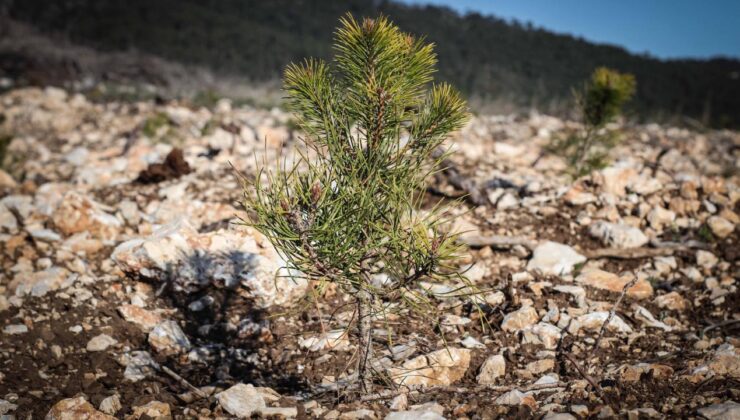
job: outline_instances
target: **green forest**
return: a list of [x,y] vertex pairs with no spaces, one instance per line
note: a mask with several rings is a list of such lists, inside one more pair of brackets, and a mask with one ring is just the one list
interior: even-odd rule
[[257,82],[278,79],[287,63],[309,56],[330,58],[332,30],[339,16],[349,11],[356,16],[387,15],[404,30],[416,34],[425,34],[427,41],[435,42],[440,64],[436,79],[451,82],[465,94],[478,109],[525,110],[533,107],[542,111],[559,114],[567,113],[572,104],[572,92],[596,67],[605,66],[634,75],[637,81],[637,92],[627,111],[634,118],[664,121],[684,117],[714,127],[740,127],[740,60],[721,58],[706,60],[661,60],[645,55],[636,55],[616,46],[598,45],[576,37],[554,33],[531,25],[473,13],[462,15],[445,7],[411,6],[390,1],[362,0],[65,0],[51,2],[44,0],[10,1],[5,8],[12,18],[31,23],[42,31],[64,35],[73,41],[107,51],[135,49],[183,63],[205,66],[219,73],[245,76]]

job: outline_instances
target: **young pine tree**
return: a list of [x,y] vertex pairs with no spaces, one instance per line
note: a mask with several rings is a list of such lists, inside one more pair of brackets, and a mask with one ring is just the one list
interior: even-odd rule
[[563,141],[554,143],[553,148],[555,152],[566,156],[575,176],[580,176],[605,165],[609,150],[617,143],[617,133],[607,130],[606,126],[619,116],[623,106],[633,96],[635,89],[635,78],[631,75],[602,67],[596,69],[590,79],[580,91],[575,94],[578,107],[582,117],[584,128],[583,132],[569,137]]
[[[354,301],[357,336],[357,374],[362,390],[369,391],[373,385],[370,364],[372,356],[371,319],[390,304],[404,303],[419,304],[412,289],[419,280],[441,280],[458,275],[453,266],[459,251],[455,236],[443,229],[439,211],[432,211],[423,216],[416,212],[427,176],[437,169],[444,157],[433,153],[452,131],[459,129],[468,118],[465,104],[456,91],[446,84],[430,85],[436,62],[433,46],[402,32],[384,17],[357,21],[348,15],[342,19],[335,35],[335,57],[333,65],[313,59],[288,66],[283,77],[287,103],[303,133],[307,152],[300,152],[294,167],[260,175],[252,190],[245,193],[245,207],[252,215],[248,223],[266,235],[287,262],[288,268],[321,285],[333,283]],[[374,285],[371,278],[381,272],[391,280],[381,286]]]

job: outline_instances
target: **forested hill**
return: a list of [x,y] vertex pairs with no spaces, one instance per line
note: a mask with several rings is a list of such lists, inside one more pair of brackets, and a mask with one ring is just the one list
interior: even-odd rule
[[447,8],[410,6],[389,1],[367,0],[49,0],[0,0],[12,18],[31,23],[42,31],[64,34],[76,42],[105,50],[136,49],[181,62],[206,66],[218,72],[245,75],[256,81],[278,78],[286,63],[308,56],[330,57],[330,41],[339,16],[349,11],[357,16],[388,15],[406,31],[423,35],[436,44],[440,62],[438,78],[453,82],[477,104],[501,110],[534,107],[549,112],[567,111],[571,98],[571,89],[581,83],[596,66],[604,65],[635,74],[638,82],[638,93],[631,110],[636,115],[661,119],[682,115],[716,126],[740,127],[740,61],[732,59],[662,61],[646,56],[632,54],[621,48],[590,43],[581,39],[474,13],[462,16]]

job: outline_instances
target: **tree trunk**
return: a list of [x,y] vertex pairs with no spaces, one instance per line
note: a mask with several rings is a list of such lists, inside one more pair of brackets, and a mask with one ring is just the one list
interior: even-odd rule
[[357,373],[360,386],[362,392],[368,393],[372,392],[373,378],[370,369],[370,365],[372,357],[372,325],[371,321],[372,317],[371,310],[372,296],[367,290],[359,290],[357,297],[357,323],[359,336]]

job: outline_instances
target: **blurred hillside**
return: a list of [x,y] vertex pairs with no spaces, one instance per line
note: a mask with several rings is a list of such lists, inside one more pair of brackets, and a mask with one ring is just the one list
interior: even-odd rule
[[695,60],[659,60],[652,57],[632,54],[621,48],[590,43],[581,39],[474,13],[462,16],[449,9],[437,7],[417,7],[377,0],[93,0],[63,0],[52,2],[41,0],[3,0],[5,12],[14,19],[30,23],[41,31],[58,35],[73,42],[108,52],[133,50],[189,65],[204,67],[220,74],[246,77],[255,82],[275,81],[286,64],[306,56],[330,57],[331,30],[340,16],[348,11],[358,16],[388,15],[405,30],[425,36],[436,43],[440,61],[438,78],[452,82],[468,96],[477,109],[490,112],[508,112],[533,108],[553,114],[566,115],[572,107],[571,89],[585,79],[595,67],[603,65],[634,74],[638,82],[637,96],[630,111],[641,119],[674,120],[679,116],[717,127],[740,127],[740,61],[732,59]]

